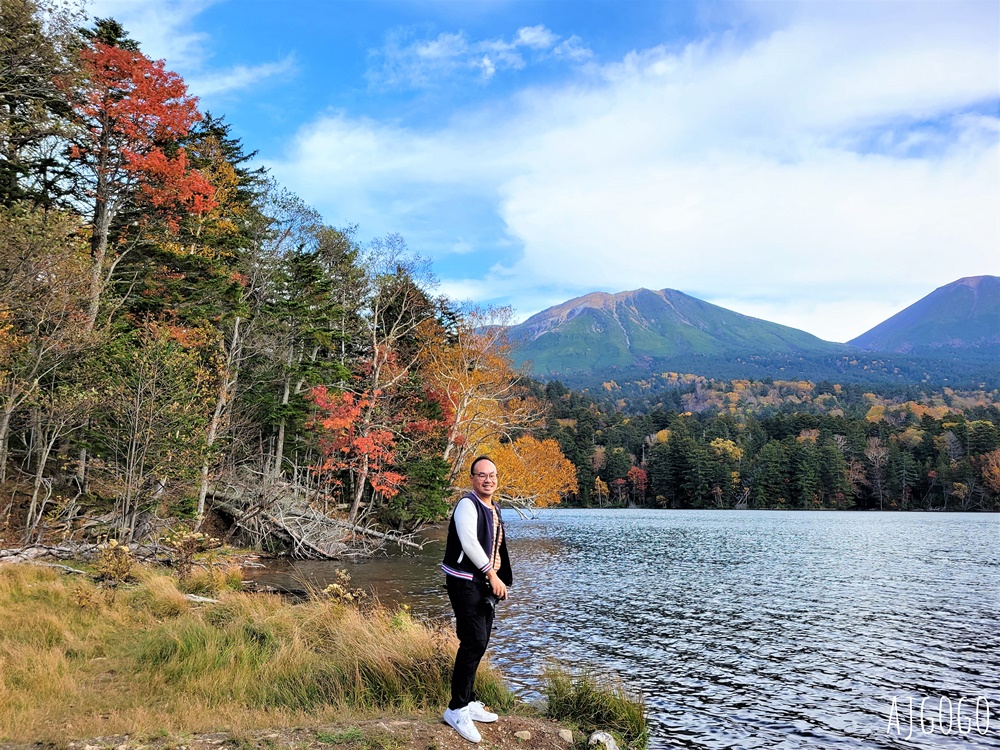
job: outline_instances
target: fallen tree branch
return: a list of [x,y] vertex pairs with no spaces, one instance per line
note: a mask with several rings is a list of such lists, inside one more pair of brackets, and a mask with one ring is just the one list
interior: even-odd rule
[[[314,507],[310,502],[298,498],[294,492],[278,493],[276,487],[270,488],[274,494],[269,498],[247,498],[236,488],[218,488],[209,486],[207,497],[213,504],[233,515],[236,525],[252,533],[259,532],[248,525],[251,520],[260,526],[268,525],[290,539],[294,556],[315,557],[322,559],[333,559],[342,555],[352,553],[345,543],[345,531],[416,549],[422,549],[424,544],[414,542],[402,535],[381,531],[333,518]],[[259,533],[267,534],[264,528]]]
[[35,560],[25,561],[36,565],[55,568],[71,574],[88,575],[86,571],[74,568],[63,564],[42,562]]

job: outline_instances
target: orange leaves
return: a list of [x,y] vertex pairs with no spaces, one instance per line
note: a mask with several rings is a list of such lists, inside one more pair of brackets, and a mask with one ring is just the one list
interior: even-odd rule
[[151,61],[140,52],[109,45],[95,41],[92,47],[80,51],[81,59],[88,71],[98,84],[85,91],[85,99],[80,109],[91,115],[104,114],[124,136],[134,139],[153,138],[158,140],[173,139],[187,134],[190,128],[200,117],[196,109],[197,99],[188,96],[185,84],[178,74],[166,70],[163,61]]
[[497,444],[490,452],[500,472],[500,491],[503,496],[520,505],[543,507],[559,503],[563,495],[578,492],[576,470],[572,463],[564,456],[558,442],[550,439],[540,441],[530,436],[525,436],[512,443]]
[[137,186],[152,207],[164,213],[169,226],[176,230],[178,213],[201,214],[215,207],[214,189],[202,175],[189,167],[184,149],[178,149],[170,156],[163,147],[187,135],[194,123],[202,118],[197,109],[197,99],[188,95],[183,79],[177,74],[165,69],[163,61],[151,61],[139,52],[96,42],[79,53],[88,82],[75,103],[75,110],[83,125],[78,141],[70,149],[71,158],[85,161],[93,167],[97,180],[99,201],[114,203],[114,197],[107,191],[126,186]]
[[421,326],[420,335],[425,342],[420,358],[421,373],[442,410],[444,419],[449,426],[443,458],[451,465],[453,480],[461,473],[461,469],[473,455],[482,452],[482,446],[496,443],[538,423],[543,414],[543,407],[529,395],[511,361],[511,346],[506,337],[506,326],[511,320],[510,308],[471,309],[457,324],[449,337],[429,320]]
[[363,474],[373,490],[388,498],[395,497],[407,477],[391,469],[395,459],[395,436],[391,431],[373,425],[365,419],[365,412],[372,404],[372,398],[366,394],[357,395],[349,392],[331,392],[323,386],[317,386],[310,391],[309,397],[317,408],[317,417],[307,426],[318,429],[323,461],[316,469],[327,474],[346,471]]

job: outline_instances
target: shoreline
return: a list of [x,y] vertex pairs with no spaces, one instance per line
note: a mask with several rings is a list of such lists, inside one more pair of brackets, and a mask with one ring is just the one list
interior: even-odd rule
[[[343,748],[398,750],[468,748],[469,744],[442,721],[457,640],[451,630],[411,617],[407,606],[388,608],[351,587],[348,577],[296,604],[272,594],[244,592],[237,567],[195,569],[182,579],[149,565],[129,565],[109,579],[107,559],[78,562],[79,569],[60,564],[0,563],[0,607],[5,613],[5,627],[0,633],[0,749],[119,750],[207,750],[218,747],[248,750]],[[481,726],[484,748],[526,748],[560,750],[586,741],[584,734],[564,735],[575,719],[564,714],[561,722],[542,714],[536,705],[519,702],[496,669],[484,661],[475,684],[480,698],[502,716],[498,724]]]

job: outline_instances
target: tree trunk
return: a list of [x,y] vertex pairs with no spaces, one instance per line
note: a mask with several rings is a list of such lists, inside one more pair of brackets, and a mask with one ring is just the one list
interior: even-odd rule
[[[221,379],[216,405],[206,438],[206,446],[209,453],[221,433],[226,411],[237,383],[239,374],[238,363],[242,342],[240,329],[241,317],[237,315],[234,322],[233,332],[225,367],[224,375]],[[211,467],[211,456],[206,456],[201,468],[201,479],[197,507],[195,531],[200,530],[204,520],[206,499],[209,488],[209,475]]]
[[369,459],[365,455],[361,461],[361,465],[355,477],[354,497],[348,518],[348,523],[352,524],[356,523],[368,476],[369,470]]
[[87,316],[84,322],[85,331],[90,332],[95,326],[105,279],[105,266],[111,223],[113,217],[109,201],[108,179],[100,169],[98,179],[91,240],[91,253],[93,261],[88,298]]
[[9,425],[16,405],[13,400],[0,418],[0,482],[5,481],[8,455]]
[[44,480],[44,472],[53,447],[60,433],[57,429],[52,432],[51,436],[45,439],[43,430],[39,429],[40,436],[39,441],[37,463],[33,486],[33,491],[26,520],[24,541],[30,543],[32,535],[38,527],[43,517],[48,495],[39,508],[39,496]]
[[[273,462],[271,467],[270,478],[275,479],[282,473],[283,451],[286,429],[286,417],[282,416],[279,422],[277,440],[273,457]],[[291,383],[291,368],[294,357],[294,347],[290,345],[286,365],[286,371],[284,377],[283,392],[281,406],[286,407],[290,401]]]

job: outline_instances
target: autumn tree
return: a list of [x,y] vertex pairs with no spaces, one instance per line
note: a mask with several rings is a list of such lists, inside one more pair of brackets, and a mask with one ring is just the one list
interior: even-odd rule
[[[451,467],[449,479],[453,484],[460,477],[469,458],[481,453],[484,445],[513,440],[525,430],[538,426],[544,415],[543,405],[529,393],[522,374],[515,370],[512,361],[512,346],[506,336],[513,314],[510,308],[474,308],[461,315],[450,329],[428,334],[429,343],[421,353],[421,373],[428,384],[438,395],[450,424],[442,457]],[[427,321],[425,329],[431,330],[435,321]]]
[[[413,393],[406,385],[416,373],[416,366],[421,354],[422,342],[417,333],[425,322],[435,317],[440,307],[422,287],[432,282],[426,262],[410,253],[401,237],[392,235],[372,242],[362,263],[367,272],[361,292],[358,318],[362,326],[357,357],[351,364],[352,378],[341,386],[334,409],[346,409],[351,421],[351,443],[357,453],[347,464],[349,482],[341,482],[339,487],[349,502],[348,522],[357,522],[366,493],[373,501],[386,498],[387,492],[406,479],[400,474],[400,480],[383,481],[385,466],[395,460],[394,445],[399,438],[400,414],[408,412]],[[324,453],[324,467],[331,459],[329,446]]]
[[[558,504],[566,494],[578,492],[576,469],[563,454],[557,442],[551,439],[539,440],[530,436],[522,436],[512,443],[501,443],[490,447],[489,452],[500,473],[500,492],[502,498],[518,507],[529,508],[539,508]],[[470,455],[469,464],[475,458]]]
[[79,223],[71,216],[54,211],[46,212],[21,203],[0,209],[0,282],[0,481],[6,474],[11,420],[16,411],[34,398],[50,374],[87,346],[89,339],[83,327],[86,311],[86,281],[89,263],[79,232]]
[[[317,407],[318,415],[312,425],[320,430],[320,442],[323,458],[315,470],[329,478],[327,483],[334,488],[343,488],[342,474],[349,473],[354,486],[363,489],[367,486],[384,497],[391,498],[397,494],[406,477],[394,470],[396,440],[392,431],[365,420],[365,415],[370,413],[373,406],[367,394],[357,397],[351,392],[330,392],[322,385],[310,390],[310,397]],[[348,519],[352,523],[357,519],[355,514]]]
[[645,500],[645,496],[649,485],[648,475],[647,471],[637,466],[632,466],[627,473],[627,479],[632,491],[632,500],[637,503],[641,503]]
[[203,212],[213,207],[213,188],[201,174],[190,168],[185,149],[177,144],[200,118],[196,99],[188,95],[182,77],[166,69],[163,61],[151,61],[128,39],[116,21],[99,21],[91,43],[80,52],[83,82],[73,90],[73,108],[77,123],[69,153],[90,198],[92,271],[90,285],[87,327],[92,328],[96,322],[102,293],[125,253],[124,246],[109,254],[109,245],[115,220],[126,208],[143,207],[135,219],[140,225],[155,217],[174,227],[180,215]]

